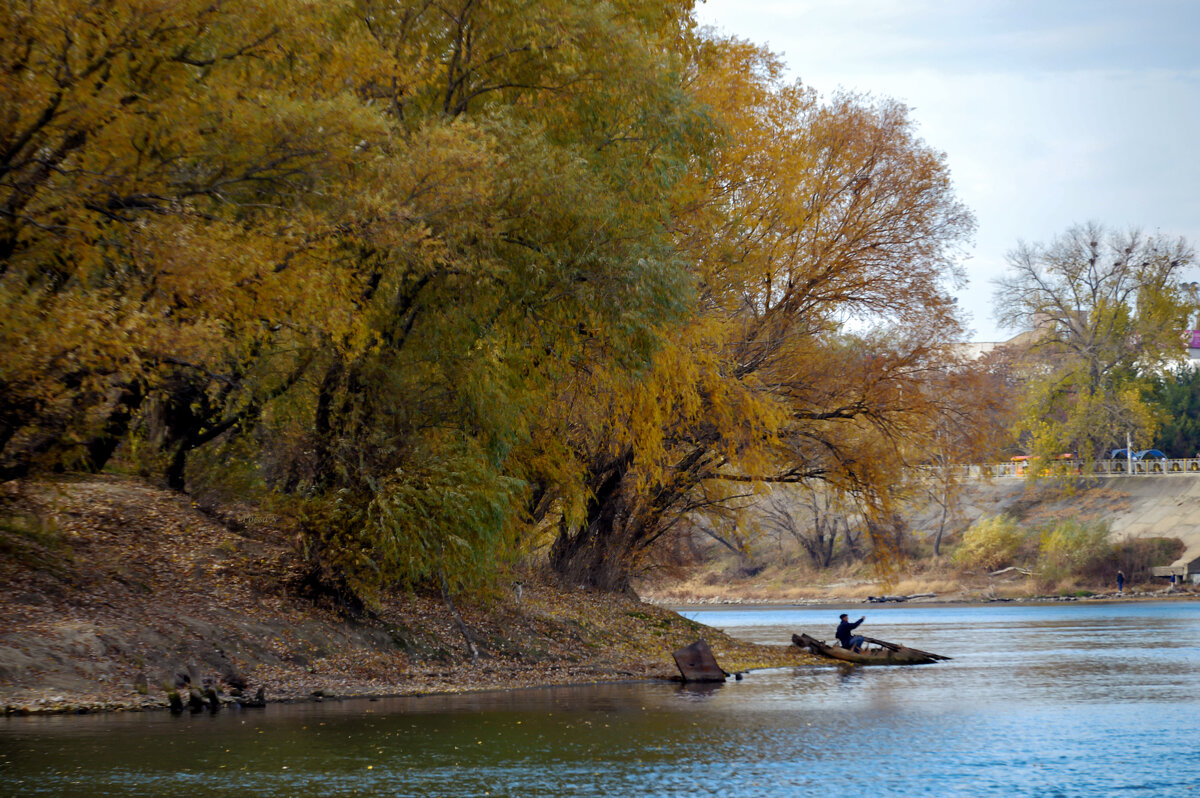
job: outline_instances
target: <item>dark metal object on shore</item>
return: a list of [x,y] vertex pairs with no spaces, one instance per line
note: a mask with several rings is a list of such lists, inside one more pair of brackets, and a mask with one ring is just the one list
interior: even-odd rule
[[869,647],[857,652],[838,646],[830,646],[805,634],[793,635],[792,640],[794,644],[817,655],[844,662],[868,665],[897,665],[928,664],[951,659],[950,657],[923,651],[905,646],[867,637],[862,638],[869,644],[873,644],[874,648]]
[[700,639],[688,646],[674,652],[673,657],[680,672],[684,682],[724,682],[728,674],[719,666],[709,646],[704,640]]

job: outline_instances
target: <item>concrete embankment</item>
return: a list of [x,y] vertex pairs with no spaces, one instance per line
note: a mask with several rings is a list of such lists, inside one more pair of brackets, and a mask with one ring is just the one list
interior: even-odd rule
[[1195,564],[1188,571],[1200,570],[1200,497],[1200,475],[1167,473],[1130,476],[1104,476],[1076,483],[1071,491],[1048,482],[1032,485],[1021,479],[1005,478],[971,484],[967,493],[965,511],[968,519],[1005,512],[1013,512],[1032,522],[1073,516],[1083,520],[1108,520],[1117,540],[1158,537],[1177,538],[1187,547],[1175,565]]

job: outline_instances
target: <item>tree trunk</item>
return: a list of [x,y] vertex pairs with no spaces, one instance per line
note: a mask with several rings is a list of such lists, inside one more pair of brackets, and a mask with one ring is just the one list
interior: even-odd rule
[[588,501],[586,522],[579,528],[572,530],[564,524],[550,551],[549,559],[552,569],[564,584],[584,587],[606,592],[626,592],[630,590],[630,559],[636,542],[629,534],[635,530],[627,528],[621,492],[622,482],[632,458],[627,454],[616,462]]
[[940,544],[944,533],[948,512],[948,507],[943,503],[941,517],[938,529],[934,537],[933,542],[932,550],[934,557],[940,557]]
[[605,512],[573,533],[564,530],[555,542],[550,553],[550,566],[565,585],[582,587],[605,592],[626,592],[630,591],[630,548],[626,543],[626,534],[612,514]]
[[128,431],[134,414],[141,405],[145,395],[144,387],[139,380],[121,386],[121,390],[101,431],[86,444],[84,468],[97,473],[103,469]]
[[832,561],[838,530],[836,517],[831,525],[830,523],[830,529],[828,539],[825,543],[824,549],[822,553],[822,567],[826,569],[829,568]]
[[332,453],[330,449],[333,424],[332,418],[334,400],[344,371],[343,362],[339,356],[326,372],[319,387],[316,410],[314,416],[314,468],[313,480],[314,484],[326,488],[331,484],[334,472]]
[[186,483],[186,467],[187,455],[190,449],[186,440],[179,443],[172,454],[165,475],[167,485],[170,489],[185,493]]

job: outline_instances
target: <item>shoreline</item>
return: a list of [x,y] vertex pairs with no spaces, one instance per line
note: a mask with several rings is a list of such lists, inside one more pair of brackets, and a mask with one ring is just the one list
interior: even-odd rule
[[[530,665],[491,663],[475,665],[463,663],[438,669],[405,674],[406,687],[397,690],[397,683],[369,685],[330,674],[306,677],[295,674],[265,675],[254,683],[265,687],[268,704],[296,705],[327,702],[370,701],[509,692],[598,685],[661,682],[683,683],[668,656],[660,660],[646,660],[620,670],[559,662]],[[0,698],[0,712],[5,718],[147,712],[166,712],[179,715],[212,714],[208,708],[172,710],[166,698],[127,694],[104,701],[70,690],[44,690],[48,695]],[[756,644],[736,640],[731,648],[720,630],[697,622],[703,629],[701,637],[717,639],[723,665],[728,665],[730,673],[823,664],[787,645]],[[1200,600],[1196,593],[1180,592],[1173,594],[1154,593],[1133,596],[1047,597],[994,601],[929,599],[871,604],[881,610],[913,604],[929,608],[981,607],[1014,603],[1032,606],[1047,606],[1063,603],[1162,603]],[[696,603],[644,602],[672,614],[691,610],[714,611],[725,609],[811,609],[867,604],[872,602],[821,600],[801,603],[790,599],[729,599]],[[233,696],[221,694],[219,712],[253,712],[256,707],[240,707]],[[341,689],[330,689],[331,683],[337,683]]]
[[[617,621],[598,619],[604,639],[580,645],[585,655],[556,653],[542,660],[537,652],[556,641],[546,637],[528,642],[533,650],[510,657],[496,652],[484,653],[477,663],[461,655],[455,661],[399,663],[364,678],[362,669],[347,665],[343,659],[315,661],[316,667],[273,664],[246,667],[246,698],[262,687],[266,704],[297,704],[362,699],[415,698],[620,683],[682,681],[671,653],[701,638],[707,641],[728,673],[811,664],[810,655],[787,646],[769,646],[736,639],[715,628],[689,620],[672,611],[647,604],[618,606]],[[146,682],[140,673],[135,677],[116,660],[99,661],[83,657],[66,663],[73,669],[84,664],[110,673],[124,671],[121,675],[83,685],[56,679],[40,667],[27,671],[22,683],[0,681],[0,715],[15,716],[89,714],[163,711],[178,714],[209,714],[222,711],[253,711],[258,706],[241,706],[229,685],[207,675],[193,686]],[[631,614],[642,616],[641,624],[656,629],[656,638],[648,649],[622,621]],[[567,634],[557,630],[558,642],[581,644],[571,635],[569,609],[559,619]],[[346,652],[347,657],[372,655],[363,649]],[[179,703],[172,709],[171,693],[177,694]],[[209,702],[201,703],[200,696],[208,694]],[[550,617],[539,613],[541,622]]]
[[[264,688],[267,704],[294,704],[435,697],[597,685],[657,682],[684,684],[669,651],[683,647],[674,643],[660,655],[614,665],[583,665],[559,661],[531,664],[489,662],[452,664],[439,669],[401,674],[405,687],[396,682],[370,685],[345,678],[344,674],[305,675],[294,673],[256,674],[253,684]],[[84,715],[116,713],[165,712],[177,715],[214,714],[221,711],[252,712],[262,707],[240,705],[234,696],[218,689],[218,707],[215,711],[206,706],[189,707],[187,688],[176,689],[184,703],[182,709],[172,709],[165,689],[153,690],[154,695],[125,691],[106,699],[76,690],[44,688],[26,688],[7,695],[0,691],[0,717]],[[800,666],[817,663],[814,657],[791,646],[764,645],[734,639],[717,629],[689,621],[662,607],[694,630],[688,637],[694,639],[696,627],[700,627],[699,637],[709,642],[722,665],[731,675],[772,668]],[[616,645],[612,651],[598,651],[598,656],[619,656]]]
[[[168,710],[171,691],[183,701],[212,689],[219,710],[235,702],[234,687],[251,696],[263,687],[267,703],[302,703],[363,698],[401,698],[501,690],[671,679],[677,672],[670,653],[703,637],[727,672],[815,663],[815,659],[789,646],[751,644],[679,615],[675,609],[758,608],[915,605],[952,606],[1022,603],[1189,600],[1200,597],[1189,587],[1179,591],[1128,591],[1124,598],[1099,591],[1090,596],[997,597],[989,602],[974,586],[899,584],[900,591],[938,593],[902,602],[872,602],[862,594],[879,586],[872,582],[810,587],[815,596],[751,597],[761,587],[722,583],[727,595],[705,596],[646,587],[643,599],[565,588],[533,571],[514,574],[522,590],[499,584],[487,595],[460,597],[455,611],[435,592],[398,592],[384,595],[372,612],[353,614],[329,599],[300,591],[302,566],[287,538],[263,515],[201,512],[188,497],[131,478],[95,475],[7,485],[0,492],[15,517],[29,519],[23,527],[0,531],[7,553],[0,561],[0,712],[6,715],[63,714]],[[841,588],[858,595],[830,595]]]
[[854,606],[867,606],[879,608],[909,606],[936,607],[988,606],[999,604],[1049,605],[1063,603],[1108,603],[1190,601],[1200,600],[1200,593],[1178,590],[1174,592],[1164,591],[1121,595],[1113,594],[1097,594],[1090,596],[1030,596],[981,599],[975,598],[925,597],[903,600],[873,601],[856,597],[808,599],[782,598],[778,599],[737,597],[694,597],[689,599],[643,598],[647,604],[670,610],[733,607],[762,608],[793,608],[797,609]]
[[357,701],[372,702],[393,699],[413,699],[574,687],[604,684],[625,684],[655,682],[682,682],[677,676],[647,674],[608,679],[583,678],[522,684],[501,682],[493,685],[466,687],[442,686],[428,689],[350,691],[336,694],[322,690],[306,694],[302,691],[278,685],[267,690],[267,699],[264,706],[242,706],[226,695],[220,698],[218,711],[207,708],[192,709],[186,706],[181,710],[173,710],[167,702],[146,697],[136,700],[119,700],[100,702],[78,701],[64,695],[50,696],[43,704],[21,705],[4,705],[0,717],[11,718],[77,716],[111,714],[161,713],[183,716],[215,714],[219,712],[253,712],[271,705],[295,705]]

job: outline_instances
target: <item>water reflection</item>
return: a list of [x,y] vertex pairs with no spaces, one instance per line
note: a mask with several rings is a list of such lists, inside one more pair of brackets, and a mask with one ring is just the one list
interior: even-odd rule
[[[900,608],[868,612],[871,634],[954,656],[953,661],[917,667],[855,668],[835,665],[753,672],[742,681],[714,685],[622,684],[417,698],[270,706],[266,710],[177,717],[162,714],[6,719],[0,722],[0,793],[19,795],[157,795],[661,796],[713,792],[727,796],[805,795],[838,787],[848,768],[874,793],[889,795],[1085,795],[1134,790],[1147,794],[1200,791],[1193,726],[1200,704],[1200,604],[1098,607]],[[795,630],[823,631],[840,610],[783,610],[691,611],[692,617],[752,639],[785,644]]]
[[723,688],[726,684],[719,682],[693,682],[680,685],[678,693],[679,697],[687,701],[704,701],[713,697],[714,694]]

